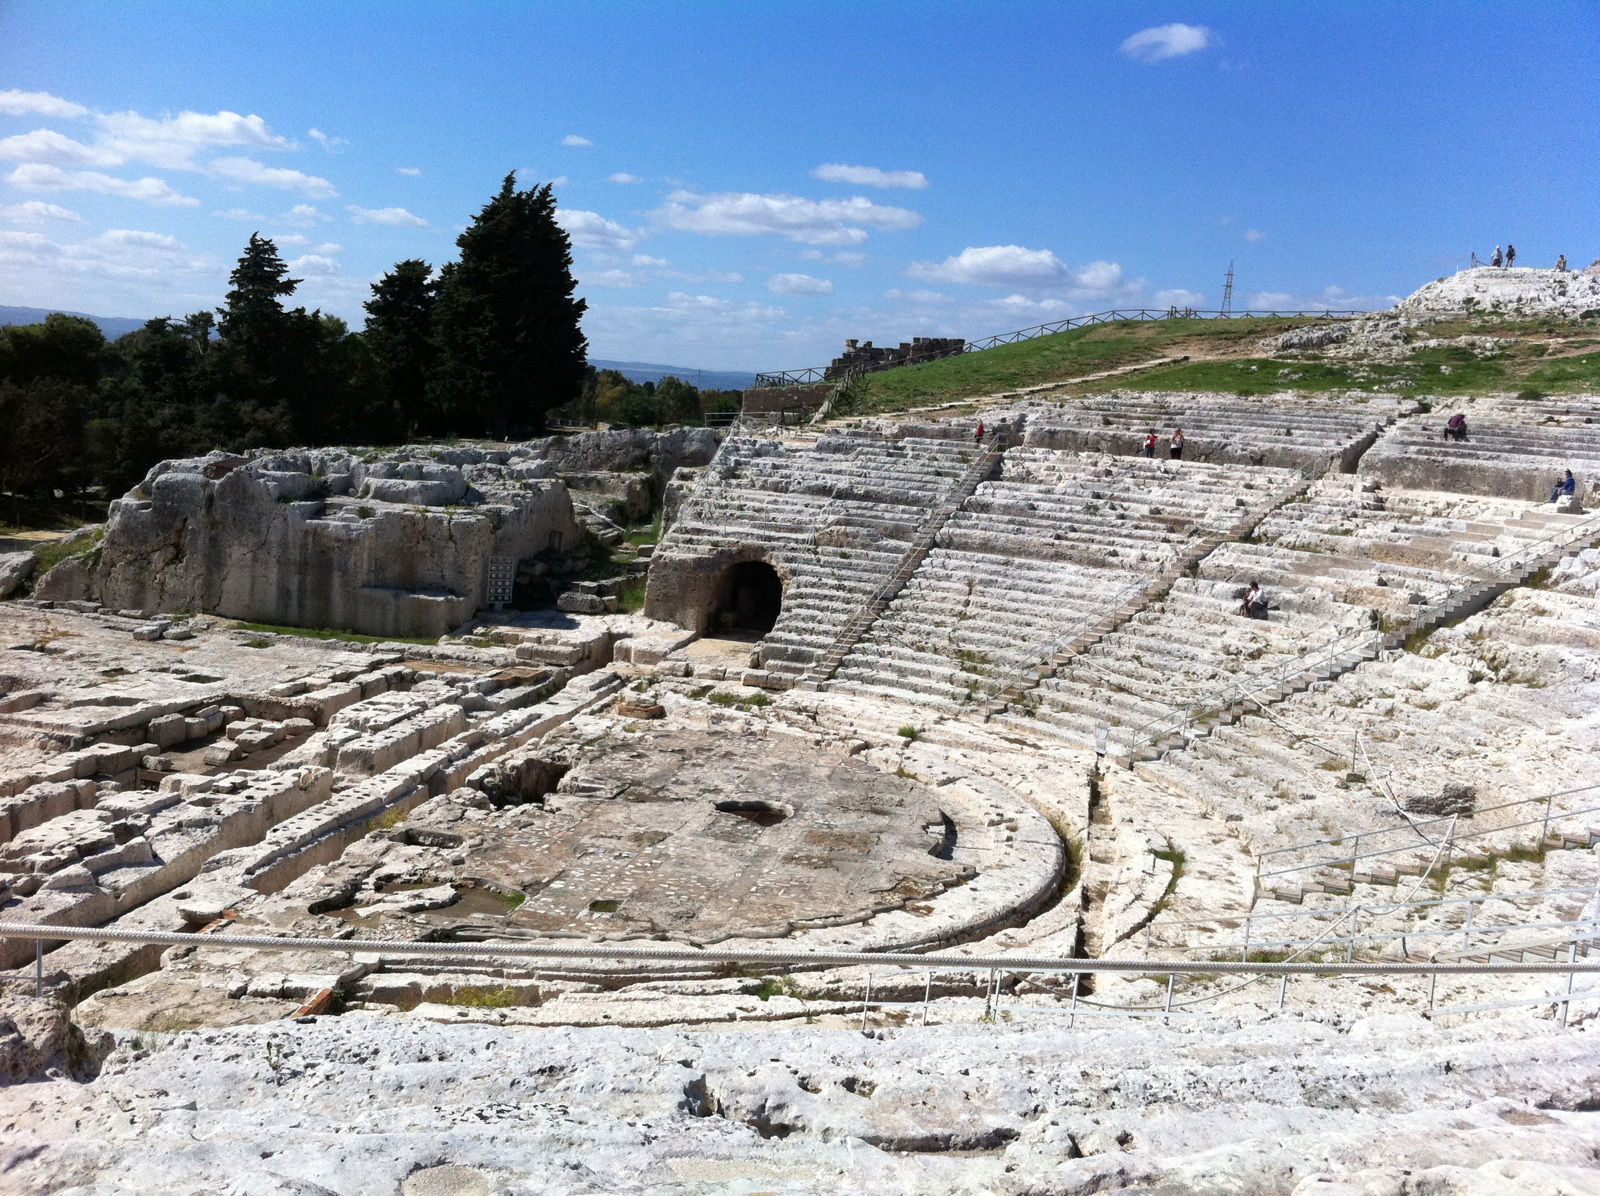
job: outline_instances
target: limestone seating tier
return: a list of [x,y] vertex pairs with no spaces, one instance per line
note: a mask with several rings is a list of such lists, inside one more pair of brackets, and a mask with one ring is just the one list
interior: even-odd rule
[[782,614],[765,639],[762,664],[770,673],[799,680],[843,631],[855,613],[890,579],[905,557],[926,515],[949,495],[981,453],[974,445],[948,440],[912,437],[896,440],[857,434],[824,436],[792,445],[751,440],[729,441],[655,552],[653,570],[731,549],[759,547],[787,581]]
[[1023,405],[1029,414],[1026,444],[1057,449],[1101,450],[1127,456],[1141,455],[1147,430],[1154,428],[1158,436],[1158,456],[1165,457],[1171,429],[1182,426],[1185,436],[1184,458],[1189,461],[1304,466],[1333,460],[1342,467],[1353,462],[1370,441],[1388,413],[1366,417],[1353,411],[1297,403],[1270,405],[1247,399],[1200,399],[1187,395],[1133,395],[1092,396],[1069,406]]
[[1064,630],[1118,606],[1142,576],[1153,582],[1195,538],[1231,527],[1252,504],[1260,506],[1295,476],[1290,471],[1188,464],[1180,468],[1161,462],[1023,448],[1006,452],[1001,479],[982,484],[939,534],[938,546],[841,666],[836,684],[896,697],[960,706],[986,695],[996,681],[1038,662]]
[[[1450,402],[1442,400],[1431,414],[1402,422],[1382,436],[1362,460],[1359,473],[1391,485],[1501,496],[1532,501],[1548,500],[1550,489],[1563,470],[1570,468],[1578,481],[1580,496],[1590,502],[1600,490],[1600,400],[1578,398],[1558,404],[1480,401]],[[1462,441],[1443,439],[1444,422],[1458,409],[1468,416],[1469,439]]]

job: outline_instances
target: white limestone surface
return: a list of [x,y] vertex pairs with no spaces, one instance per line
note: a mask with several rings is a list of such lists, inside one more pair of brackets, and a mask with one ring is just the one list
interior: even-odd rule
[[1529,1023],[1496,1020],[1445,1030],[1412,1016],[1367,1018],[1342,1032],[1321,1021],[1291,1019],[1243,1030],[1224,1023],[1189,1032],[1148,1027],[942,1027],[893,1033],[814,1029],[725,1032],[599,1029],[508,1030],[357,1015],[184,1034],[158,1043],[126,1041],[92,1084],[55,1080],[0,1090],[0,1190],[96,1196],[141,1192],[367,1196],[426,1192],[537,1193],[1146,1193],[1400,1196],[1404,1193],[1542,1196],[1600,1194],[1600,1117],[1589,1111],[1600,1051],[1587,1028],[1553,1036]]

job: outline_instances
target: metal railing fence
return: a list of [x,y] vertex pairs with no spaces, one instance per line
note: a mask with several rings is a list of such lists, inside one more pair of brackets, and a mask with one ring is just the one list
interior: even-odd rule
[[837,380],[846,369],[862,374],[919,364],[1049,335],[1085,326],[1117,322],[1149,322],[1183,319],[1297,319],[1313,318],[1346,319],[1373,314],[1369,311],[1352,309],[1206,311],[1173,308],[1161,309],[1137,308],[1112,310],[1074,317],[969,341],[960,351],[930,350],[920,355],[913,353],[904,359],[874,363],[853,363],[836,371],[832,365],[795,370],[757,373],[754,384],[756,388],[814,384]]
[[[963,955],[955,953],[798,952],[769,949],[696,948],[666,944],[643,946],[559,943],[454,943],[147,931],[57,926],[52,924],[0,922],[0,938],[34,940],[36,992],[44,994],[43,946],[47,942],[81,941],[265,951],[318,952],[432,960],[515,960],[553,963],[564,960],[679,963],[736,967],[760,964],[775,974],[840,967],[867,967],[861,1010],[863,1028],[870,1009],[917,1002],[873,1001],[874,968],[924,974],[924,1024],[935,974],[953,974],[982,983],[985,1020],[999,1020],[1005,979],[1039,985],[1038,976],[1071,981],[1070,1005],[1048,1007],[1041,1012],[1088,1016],[1092,1013],[1131,1017],[1183,1017],[1173,1008],[1176,979],[1233,976],[1279,979],[1277,1010],[1283,1011],[1288,982],[1293,977],[1426,976],[1430,1010],[1438,979],[1480,976],[1559,976],[1567,983],[1563,993],[1473,1008],[1496,1008],[1527,1004],[1559,1005],[1564,1026],[1569,1003],[1600,997],[1600,992],[1574,992],[1572,986],[1577,975],[1600,975],[1600,961],[1580,960],[1575,950],[1562,962],[1441,963],[1437,962],[1246,962],[1188,959],[1166,961],[1015,956]],[[1107,975],[1166,977],[1165,995],[1160,1007],[1085,1007],[1079,993],[1086,976]]]

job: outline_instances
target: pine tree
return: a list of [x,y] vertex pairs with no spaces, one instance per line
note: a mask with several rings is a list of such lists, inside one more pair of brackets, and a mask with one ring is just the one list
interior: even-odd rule
[[238,348],[271,350],[273,340],[282,335],[288,316],[279,300],[293,294],[301,280],[288,278],[288,269],[271,240],[254,233],[230,277],[231,288],[226,295],[226,305],[217,311],[220,317],[218,328],[222,337]]
[[402,436],[414,435],[419,429],[434,431],[436,421],[429,419],[426,404],[426,381],[434,363],[433,320],[437,289],[431,266],[421,260],[411,259],[399,262],[392,271],[372,285],[372,298],[363,305],[368,313],[364,333],[379,378],[380,402],[388,409],[393,425]]
[[576,298],[569,237],[555,220],[555,202],[550,184],[518,192],[514,172],[458,239],[460,259],[442,269],[433,323],[439,359],[430,384],[430,396],[446,431],[504,437],[541,429],[547,412],[576,398],[584,382],[587,346],[580,324],[587,302]]

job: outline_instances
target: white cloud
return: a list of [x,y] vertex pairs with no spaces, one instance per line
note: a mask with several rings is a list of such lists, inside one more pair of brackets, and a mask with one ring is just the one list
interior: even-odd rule
[[631,288],[643,285],[646,279],[635,273],[620,269],[611,269],[592,274],[584,274],[581,279],[583,285],[606,288]]
[[200,200],[178,193],[164,181],[153,177],[128,180],[93,171],[67,171],[52,165],[32,163],[19,166],[7,176],[12,185],[31,190],[80,190],[132,199],[163,206],[197,206]]
[[1071,305],[1062,300],[1053,298],[1036,299],[1016,293],[1004,297],[986,301],[985,307],[1005,313],[1011,316],[1027,316],[1045,318],[1069,314],[1073,310]]
[[569,134],[562,138],[560,144],[569,147],[588,147],[594,144],[591,140],[576,134]]
[[337,153],[348,147],[349,142],[346,138],[332,136],[316,128],[312,128],[307,131],[307,136],[322,146],[325,151],[331,153]]
[[1263,291],[1252,294],[1249,298],[1249,309],[1285,309],[1298,308],[1295,297],[1289,293]]
[[883,293],[884,297],[891,300],[902,301],[920,304],[935,304],[948,302],[950,297],[939,291],[924,289],[908,289],[893,288]]
[[810,245],[855,245],[867,240],[867,229],[904,230],[921,224],[922,215],[906,209],[876,204],[862,197],[819,201],[783,194],[726,193],[702,195],[681,191],[670,194],[666,204],[655,215],[673,229],[707,235],[755,235],[778,236]]
[[30,289],[68,282],[74,288],[85,279],[152,284],[164,294],[175,276],[191,276],[220,268],[221,263],[205,255],[195,255],[177,238],[145,230],[113,229],[74,244],[58,244],[39,234],[0,231],[0,265],[11,276],[27,279]]
[[223,157],[211,161],[207,168],[211,174],[226,181],[240,185],[258,185],[300,191],[311,198],[326,199],[336,197],[338,192],[327,179],[286,168],[269,167],[253,159],[245,157]]
[[64,207],[43,201],[33,200],[13,205],[0,205],[0,218],[14,224],[35,226],[53,222],[68,223],[86,223],[81,215]]
[[631,260],[631,265],[642,267],[665,267],[670,264],[668,259],[656,257],[644,254],[635,254]]
[[581,248],[620,251],[632,250],[638,243],[641,234],[616,222],[607,219],[592,211],[557,208],[556,220],[568,234],[573,244]]
[[16,161],[52,164],[66,166],[116,166],[124,162],[122,157],[101,147],[85,144],[48,129],[39,129],[31,132],[0,139],[0,158]]
[[867,254],[856,251],[840,251],[829,253],[814,249],[800,250],[796,255],[800,260],[821,262],[849,267],[861,266],[867,259]]
[[823,164],[812,170],[812,177],[820,180],[881,188],[925,189],[928,185],[927,177],[921,171],[885,171],[874,167],[839,164]]
[[346,206],[357,224],[378,224],[399,227],[427,227],[427,221],[400,207],[388,207],[380,209],[370,209],[351,204]]
[[767,280],[767,288],[775,294],[792,295],[825,295],[833,293],[834,286],[831,280],[821,279],[805,274],[791,273],[772,276]]
[[728,272],[713,270],[687,271],[670,269],[661,271],[659,277],[687,283],[704,284],[736,284],[745,281],[739,272]]
[[1185,308],[1190,307],[1201,308],[1205,298],[1203,294],[1182,288],[1160,290],[1153,295],[1152,300],[1155,306],[1162,308],[1174,307]]
[[1153,63],[1203,50],[1218,43],[1215,35],[1208,27],[1175,23],[1141,30],[1130,36],[1121,43],[1120,52],[1138,61]]
[[101,130],[100,145],[128,160],[136,160],[171,169],[199,170],[194,158],[197,152],[216,147],[248,147],[265,150],[282,151],[294,148],[289,140],[272,132],[262,117],[223,110],[212,114],[183,111],[176,116],[152,119],[131,111],[96,115]]
[[319,222],[328,221],[332,217],[310,204],[297,204],[286,213],[279,217],[280,221],[297,227],[310,227]]
[[29,92],[16,89],[0,91],[0,113],[11,115],[22,115],[33,114],[70,119],[89,115],[89,109],[77,104],[43,92]]
[[212,216],[219,219],[240,222],[259,222],[262,218],[259,214],[247,209],[239,208],[212,211]]
[[1266,239],[1267,234],[1263,231],[1251,228],[1245,231],[1242,237],[1248,242],[1255,243],[1260,242]]
[[1090,291],[1110,291],[1120,286],[1123,282],[1123,273],[1120,264],[1101,260],[1094,262],[1071,273],[1072,282],[1076,287]]
[[396,173],[404,176],[415,177],[421,176],[423,172],[420,168],[412,167],[397,167]]
[[938,282],[1003,286],[1046,286],[1064,281],[1069,273],[1066,266],[1052,251],[1008,245],[1004,246],[970,247],[940,263],[924,262],[914,263],[907,272],[913,277]]
[[786,314],[783,308],[763,305],[753,301],[742,303],[707,295],[693,295],[682,292],[672,292],[667,295],[662,310],[693,313],[735,313],[745,318],[772,320],[783,318]]
[[327,256],[315,254],[308,254],[295,258],[287,263],[289,269],[295,273],[310,277],[325,277],[340,274],[340,266],[338,262]]
[[608,181],[619,184],[636,184],[643,181],[641,177],[627,172],[616,172],[608,177]]
[[112,229],[102,233],[90,242],[109,246],[130,247],[168,251],[180,251],[185,248],[183,244],[171,236],[143,230]]

